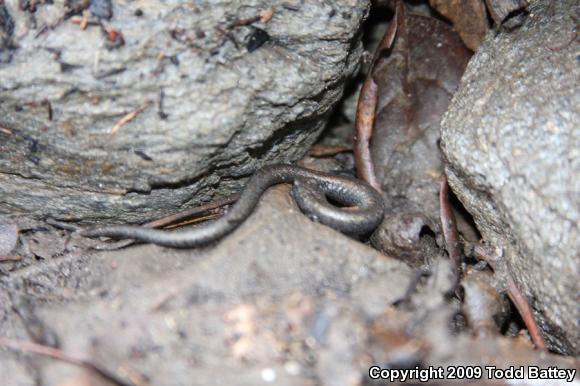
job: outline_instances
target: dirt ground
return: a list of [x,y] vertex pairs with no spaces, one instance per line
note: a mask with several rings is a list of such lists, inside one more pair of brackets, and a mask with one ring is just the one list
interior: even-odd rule
[[[27,244],[30,254],[18,262],[3,263],[1,329],[8,337],[56,345],[69,355],[88,360],[133,385],[253,385],[269,383],[281,385],[344,385],[369,381],[367,371],[372,364],[409,367],[430,365],[516,363],[578,367],[576,361],[535,351],[524,336],[518,338],[490,337],[484,341],[471,338],[457,319],[458,304],[445,295],[452,284],[446,259],[435,260],[432,273],[410,298],[407,293],[418,276],[409,266],[303,216],[290,198],[288,187],[278,187],[268,192],[254,215],[230,236],[212,247],[188,250],[175,250],[149,245],[136,245],[113,251],[87,250],[87,241],[42,224],[21,224],[22,248]],[[2,349],[0,367],[7,385],[87,385],[108,384],[92,372],[51,359]],[[40,248],[45,255],[36,252],[43,243],[54,249]],[[104,242],[92,242],[92,247],[104,247]]]

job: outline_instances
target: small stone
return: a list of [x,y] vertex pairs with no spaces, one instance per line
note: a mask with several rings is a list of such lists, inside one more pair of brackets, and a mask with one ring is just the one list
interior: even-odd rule
[[276,371],[271,368],[266,368],[262,370],[261,375],[263,381],[269,383],[271,383],[275,381],[276,379]]

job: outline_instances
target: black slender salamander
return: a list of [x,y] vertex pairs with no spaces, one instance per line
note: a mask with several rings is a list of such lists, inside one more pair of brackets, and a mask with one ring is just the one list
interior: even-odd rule
[[[233,231],[252,213],[264,191],[273,185],[283,183],[293,183],[292,193],[300,209],[312,219],[348,234],[363,234],[374,230],[383,219],[384,207],[382,195],[364,182],[352,178],[332,175],[327,173],[309,170],[298,166],[282,164],[267,166],[256,172],[249,181],[240,198],[226,215],[210,223],[190,229],[177,231],[167,231],[134,226],[107,226],[80,231],[82,236],[97,237],[128,238],[173,248],[187,248],[205,245],[217,240]],[[327,198],[335,202],[344,207],[338,207],[329,202]]]

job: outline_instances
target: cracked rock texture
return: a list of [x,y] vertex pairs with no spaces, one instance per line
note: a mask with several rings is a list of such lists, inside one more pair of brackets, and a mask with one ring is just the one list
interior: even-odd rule
[[578,283],[580,240],[578,228],[580,204],[580,91],[580,49],[575,33],[580,6],[576,0],[567,0],[562,2],[540,1],[534,2],[524,25],[518,30],[491,35],[472,59],[460,86],[442,123],[442,147],[448,163],[447,170],[451,187],[474,218],[485,240],[504,249],[512,275],[533,304],[552,350],[578,355],[580,347],[579,310],[578,303],[580,288]]
[[[62,19],[66,2],[54,0],[54,4],[37,4],[35,14],[19,9],[17,0],[4,1],[0,15],[0,213],[24,213],[70,220],[139,222],[173,212],[239,189],[248,175],[265,162],[298,160],[319,135],[331,110],[342,95],[344,82],[356,70],[362,51],[359,29],[371,3],[367,0],[311,2],[282,1],[151,1],[113,2],[111,19],[101,19],[105,30],[122,32],[125,44],[115,49],[100,26],[90,24],[84,31],[69,18]],[[234,27],[235,20],[253,17],[270,8],[274,14],[269,21]],[[121,118],[132,111],[139,111],[135,118],[111,132]],[[108,16],[108,12],[91,7],[93,14]],[[50,101],[52,120],[48,115]]]

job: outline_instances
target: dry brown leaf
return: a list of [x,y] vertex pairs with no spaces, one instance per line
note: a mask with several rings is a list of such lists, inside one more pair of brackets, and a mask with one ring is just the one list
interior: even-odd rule
[[375,121],[371,145],[371,153],[376,175],[387,197],[387,208],[394,208],[403,198],[416,204],[414,210],[425,213],[433,219],[438,218],[438,178],[442,172],[442,163],[438,145],[440,120],[450,100],[458,85],[470,55],[456,33],[445,23],[434,18],[412,15],[403,8],[398,17],[398,27],[394,44],[391,50],[378,59],[373,69],[372,77],[378,88],[378,97]]
[[429,0],[430,5],[446,18],[450,20],[466,46],[474,52],[484,39],[489,29],[485,5],[482,0]]

